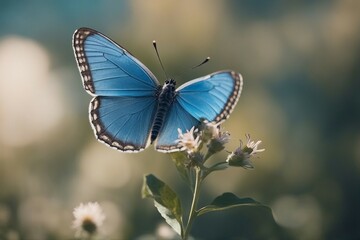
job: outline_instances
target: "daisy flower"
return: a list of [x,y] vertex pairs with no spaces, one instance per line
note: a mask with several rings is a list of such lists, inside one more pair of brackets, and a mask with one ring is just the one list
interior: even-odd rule
[[79,206],[74,209],[73,213],[74,219],[73,223],[73,227],[76,231],[76,235],[79,236],[87,235],[90,236],[95,234],[100,230],[98,229],[102,226],[105,219],[105,216],[101,207],[100,206],[97,202],[90,202],[86,204],[81,203]]

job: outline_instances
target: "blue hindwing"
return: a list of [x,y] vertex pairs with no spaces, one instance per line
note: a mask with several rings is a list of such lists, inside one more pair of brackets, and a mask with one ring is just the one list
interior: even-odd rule
[[151,129],[157,106],[157,99],[152,97],[95,97],[90,104],[90,120],[96,136],[100,141],[105,143],[111,147],[114,147],[121,151],[136,152],[144,149],[150,144],[149,137]]

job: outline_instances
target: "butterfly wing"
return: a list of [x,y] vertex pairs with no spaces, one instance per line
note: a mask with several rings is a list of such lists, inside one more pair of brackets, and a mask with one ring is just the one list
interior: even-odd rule
[[90,104],[89,110],[90,114],[90,121],[94,130],[96,137],[102,142],[121,151],[125,151],[134,152],[143,150],[149,143],[149,136],[157,106],[157,96],[159,89],[159,83],[153,74],[139,61],[126,50],[102,34],[94,30],[87,28],[81,28],[75,31],[73,38],[73,46],[74,52],[82,78],[85,90],[94,97]]
[[200,123],[201,119],[205,119],[210,122],[216,123],[220,123],[227,119],[234,108],[240,96],[243,84],[241,75],[232,71],[220,71],[191,81],[179,87],[176,92],[177,92],[175,101],[174,101],[159,135],[156,148],[160,151],[169,152],[181,150],[181,146],[177,144],[176,140],[178,137],[177,129],[180,128],[184,132],[191,129],[191,127],[196,126]]
[[102,97],[94,97],[90,104],[90,120],[95,134],[100,141],[121,151],[128,152],[137,152],[146,148],[150,144],[149,136],[156,110],[157,104],[157,100],[151,96],[147,97],[116,97],[102,96]]
[[81,28],[75,31],[73,38],[73,46],[74,52],[83,81],[84,88],[89,94],[99,96],[146,96],[153,95],[158,88],[159,84],[154,75],[146,67],[126,50],[102,34],[94,30],[87,28]]
[[241,74],[231,71],[221,71],[196,79],[184,84],[177,89],[177,100],[182,107],[195,118],[198,119],[204,118],[210,122],[216,123],[220,123],[227,119],[237,103],[241,93],[243,83]]

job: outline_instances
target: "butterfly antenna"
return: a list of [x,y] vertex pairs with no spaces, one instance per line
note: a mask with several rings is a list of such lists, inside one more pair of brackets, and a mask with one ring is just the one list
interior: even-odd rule
[[197,65],[191,68],[194,69],[201,66],[202,65],[206,63],[210,60],[210,57],[207,57],[204,61]]
[[[210,57],[208,57],[199,64],[191,68],[192,69],[194,69],[203,65],[209,61],[210,59]],[[183,70],[182,74],[180,74],[181,76],[184,72]]]
[[168,79],[168,76],[166,72],[162,62],[158,51],[157,44],[155,40],[153,40],[153,46],[155,50],[159,61],[162,69],[165,75],[166,79]]

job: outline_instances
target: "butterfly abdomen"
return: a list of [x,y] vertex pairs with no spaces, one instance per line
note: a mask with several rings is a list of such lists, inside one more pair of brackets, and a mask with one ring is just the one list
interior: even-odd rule
[[156,139],[160,131],[165,119],[167,113],[174,99],[175,95],[175,88],[176,82],[172,79],[166,81],[159,96],[158,106],[153,125],[151,133],[151,144]]

